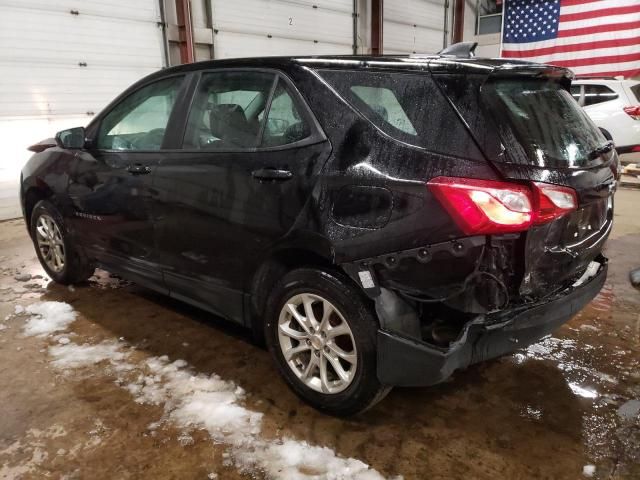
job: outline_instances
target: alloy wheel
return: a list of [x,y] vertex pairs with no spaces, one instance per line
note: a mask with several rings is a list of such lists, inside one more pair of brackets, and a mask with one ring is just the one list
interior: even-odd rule
[[332,394],[341,392],[349,386],[355,377],[357,365],[357,351],[352,331],[343,316],[332,303],[318,295],[309,293],[302,293],[294,296],[285,302],[278,319],[278,334],[279,344],[286,363],[296,376],[308,387],[318,392]]
[[47,266],[53,271],[57,273],[63,271],[65,264],[65,253],[64,244],[61,231],[54,219],[50,215],[43,214],[38,218],[36,228],[36,241],[42,257]]

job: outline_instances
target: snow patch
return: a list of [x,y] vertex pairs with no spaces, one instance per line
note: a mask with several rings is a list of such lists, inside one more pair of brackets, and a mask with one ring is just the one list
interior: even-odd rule
[[[185,360],[179,359],[171,362],[167,356],[148,358],[145,362],[132,364],[127,360],[130,354],[123,351],[128,345],[122,341],[107,341],[94,345],[73,343],[65,336],[60,336],[59,343],[48,348],[54,366],[63,369],[80,368],[106,361],[110,362],[117,384],[129,391],[137,403],[163,405],[165,412],[161,421],[149,426],[152,431],[165,421],[171,421],[184,431],[177,440],[184,446],[194,441],[189,432],[196,428],[206,430],[213,441],[228,445],[229,451],[223,456],[225,465],[237,467],[240,472],[252,475],[264,472],[268,477],[286,480],[348,480],[383,480],[383,476],[360,460],[340,457],[331,449],[288,438],[269,440],[262,438],[261,431],[263,414],[247,408],[242,404],[246,393],[242,388],[213,374],[194,373]],[[70,305],[58,302],[43,302],[30,305],[27,310],[32,316],[25,327],[25,333],[32,335],[45,335],[66,328],[77,316]]]
[[166,416],[183,429],[204,428],[214,441],[230,445],[232,453],[224,458],[228,465],[235,465],[243,472],[265,471],[269,477],[287,480],[328,479],[383,480],[383,476],[359,460],[339,457],[331,448],[310,445],[306,442],[287,439],[268,441],[260,437],[262,414],[245,408],[241,403],[245,395],[244,390],[233,383],[222,379],[216,375],[193,374],[184,360],[169,361],[167,356],[149,358],[146,362],[147,375],[140,374],[135,381],[126,386],[139,403],[164,404]]
[[[58,331],[66,330],[69,325],[76,320],[77,314],[69,304],[62,302],[49,301],[45,302],[39,302],[29,305],[25,310],[30,316],[23,328],[23,333],[28,336],[45,336]],[[16,314],[19,314],[18,307],[23,308],[20,306],[16,306]]]
[[62,369],[85,367],[107,360],[117,363],[125,358],[126,354],[120,351],[121,345],[117,342],[105,341],[96,345],[83,344],[85,345],[78,345],[74,343],[69,343],[61,345],[57,345],[49,347],[49,353],[54,359],[51,363],[56,367]]
[[595,475],[596,468],[594,465],[588,464],[590,465],[585,465],[583,468],[583,472],[582,472],[585,477],[593,477],[594,473]]

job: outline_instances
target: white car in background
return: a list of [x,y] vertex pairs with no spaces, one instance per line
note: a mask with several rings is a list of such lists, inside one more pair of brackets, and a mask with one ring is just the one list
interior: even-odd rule
[[619,154],[640,152],[640,81],[618,79],[611,77],[578,77],[571,83],[571,94],[585,110],[588,115],[603,132],[605,137],[613,141]]

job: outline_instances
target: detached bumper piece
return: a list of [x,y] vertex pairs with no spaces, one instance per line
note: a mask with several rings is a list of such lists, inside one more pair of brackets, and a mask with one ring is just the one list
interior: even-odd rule
[[536,342],[568,321],[597,295],[604,284],[607,274],[607,261],[603,259],[600,269],[594,276],[577,287],[571,287],[547,301],[520,310],[516,309],[510,314],[502,312],[495,318],[490,315],[480,315],[466,324],[457,340],[447,348],[440,348],[381,329],[377,337],[378,349],[378,377],[383,384],[397,386],[427,386],[439,383],[448,378],[454,371],[485,360],[498,357]]

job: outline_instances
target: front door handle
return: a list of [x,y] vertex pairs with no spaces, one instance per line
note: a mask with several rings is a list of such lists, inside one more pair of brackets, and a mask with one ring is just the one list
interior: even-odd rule
[[252,171],[252,177],[261,180],[273,180],[282,181],[291,179],[293,177],[293,173],[291,171],[287,170],[271,168],[263,168]]
[[133,175],[142,175],[151,173],[151,167],[147,166],[148,165],[136,164],[131,164],[127,169],[127,171]]

